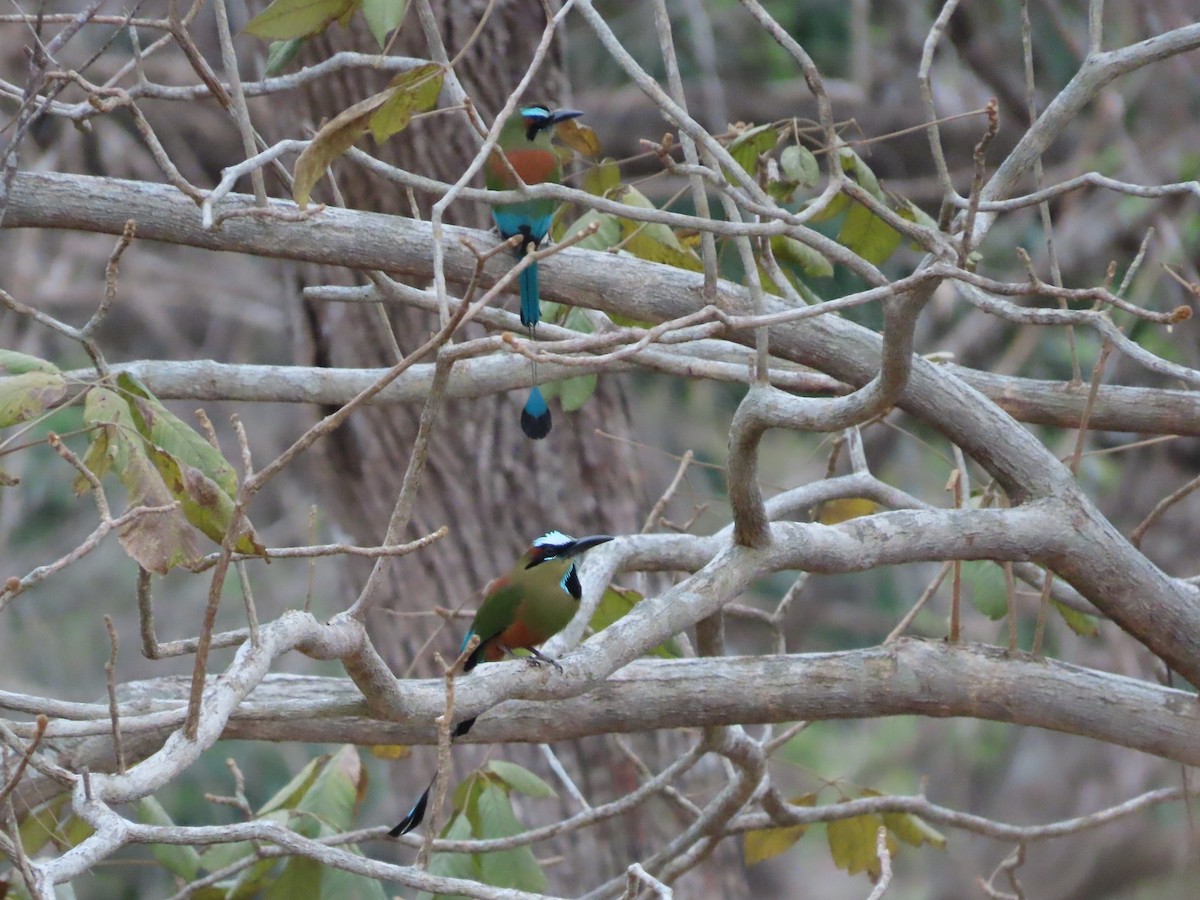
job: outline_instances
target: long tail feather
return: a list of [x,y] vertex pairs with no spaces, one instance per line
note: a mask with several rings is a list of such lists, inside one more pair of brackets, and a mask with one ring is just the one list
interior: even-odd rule
[[544,439],[550,432],[552,425],[551,413],[539,387],[534,386],[521,413],[521,427],[526,436],[534,440]]
[[[436,774],[430,783],[404,818],[392,829],[387,833],[392,837],[397,837],[407,833],[418,827],[422,822],[426,813],[431,792],[436,780]],[[453,730],[451,736],[451,742],[468,733],[476,720],[476,716],[459,722]]]
[[393,829],[388,832],[390,837],[396,837],[406,834],[419,826],[423,820],[427,809],[430,794],[436,780],[436,776],[430,783],[409,812]]
[[532,262],[519,276],[520,297],[520,318],[521,324],[527,327],[535,326],[540,320],[540,309],[538,275],[538,266],[536,262]]

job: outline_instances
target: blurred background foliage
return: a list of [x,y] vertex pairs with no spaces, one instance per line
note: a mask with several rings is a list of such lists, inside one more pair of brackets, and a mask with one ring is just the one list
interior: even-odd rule
[[[805,794],[829,785],[906,792],[923,787],[939,803],[1028,824],[1085,813],[1179,776],[1165,763],[1077,738],[980,722],[897,719],[812,725],[783,748],[774,767],[786,793]],[[825,76],[843,133],[886,187],[936,217],[938,200],[916,77],[921,46],[939,4],[777,0],[763,4],[811,53]],[[286,364],[293,358],[294,325],[278,263],[138,242],[122,263],[120,300],[98,337],[111,362],[147,358]],[[123,681],[191,672],[191,657],[151,664],[138,653],[133,566],[112,539],[101,549],[8,607],[0,629],[0,684],[89,702],[101,698],[107,647],[101,615],[113,614],[123,639],[118,674]],[[1085,111],[1045,158],[1047,183],[1091,170],[1142,183],[1180,181],[1200,174],[1200,60],[1192,53],[1124,78]],[[813,106],[792,60],[731,0],[673,3],[681,66],[695,114],[710,130],[813,116]],[[1191,300],[1160,273],[1163,262],[1196,280],[1200,219],[1195,205],[1084,191],[1053,202],[1054,246],[1066,285],[1100,284],[1112,259],[1120,279],[1151,226],[1157,235],[1128,294],[1137,305],[1164,310]],[[1089,833],[1030,847],[1022,878],[1038,898],[1153,898],[1191,895],[1200,885],[1180,806],[1172,806]],[[723,474],[727,426],[742,389],[640,373],[621,376],[630,397],[639,464],[652,493],[666,484],[679,456],[691,449],[697,460],[666,516],[703,534],[729,521]],[[948,117],[1000,102],[1001,128],[988,159],[998,161],[1027,125],[1018,0],[962,4],[933,69],[939,112]],[[787,616],[788,647],[795,653],[876,644],[922,591],[938,567],[927,564],[810,579]],[[659,140],[668,127],[581,25],[572,23],[567,35],[574,100],[629,180],[657,204],[680,189],[638,141]],[[22,485],[0,492],[0,555],[8,576],[68,551],[95,526],[93,501],[72,495],[69,472],[49,449],[37,447],[1,458]],[[1069,337],[1060,330],[1017,327],[986,316],[945,291],[930,304],[918,330],[917,347],[987,371],[1063,381],[1073,376]],[[81,234],[6,233],[0,256],[8,291],[68,321],[83,322],[99,300],[111,238]],[[227,756],[245,773],[248,804],[257,810],[318,754],[338,748],[225,742],[156,798],[177,822],[221,824],[238,820],[238,811],[205,798],[233,791]],[[1116,525],[1127,531],[1200,465],[1200,444],[1182,439],[1085,460],[1079,477]],[[24,166],[159,180],[144,150],[119,116],[105,117],[89,135],[48,120],[25,150]],[[945,504],[952,452],[941,436],[897,411],[864,432],[875,473],[932,503]],[[949,833],[949,850],[901,853],[892,898],[975,897],[974,879],[989,874],[1011,849],[975,835]],[[210,105],[147,104],[146,110],[185,174],[205,186],[240,155],[233,127]],[[265,544],[276,546],[340,539],[321,510],[320,473],[306,456],[257,500],[252,515]],[[824,841],[807,834],[793,849],[748,870],[755,897],[860,898],[867,885],[835,868]],[[254,585],[262,619],[309,601],[319,618],[342,609],[349,589],[338,561],[276,561]],[[1085,3],[1031,3],[1039,110],[1075,72],[1086,40]],[[1024,247],[1043,276],[1049,271],[1046,238],[1034,208],[1005,215],[981,248],[980,270],[1016,281],[1024,276],[1014,248]],[[121,852],[77,886],[80,898],[164,897],[172,881],[144,847]],[[1069,660],[1146,678],[1152,661],[1109,625],[1084,638],[1056,620],[1049,636],[1049,652]],[[284,404],[204,404],[230,458],[237,458],[227,417],[236,410],[247,420],[256,460],[271,459],[297,434],[297,410]],[[773,432],[763,446],[762,482],[781,491],[825,476],[831,444],[819,437]],[[1195,18],[1189,0],[1148,0],[1106,8],[1106,45],[1116,47]],[[1193,575],[1200,498],[1194,496],[1171,510],[1146,549],[1168,571]],[[663,76],[649,5],[610,1],[599,5],[633,55],[657,77]],[[74,368],[87,362],[73,346],[11,313],[0,313],[0,344]],[[408,800],[386,789],[398,765],[360,752],[367,789],[355,825],[391,823]],[[1167,333],[1144,323],[1124,322],[1148,350],[1194,367],[1200,362],[1194,327]],[[946,122],[942,130],[955,183],[965,194],[981,116]],[[194,611],[178,621],[196,620],[207,582],[177,572],[155,584],[160,603]],[[82,453],[79,408],[57,412],[23,438],[28,442],[53,429]],[[26,35],[8,24],[0,29],[0,68],[19,83]],[[944,585],[909,631],[934,638],[945,635],[949,588]],[[732,620],[730,652],[770,652],[765,635],[753,621]],[[967,594],[985,611],[995,606],[994,567],[977,566],[967,573]],[[1005,624],[973,611],[964,625],[967,639],[1003,643]],[[805,288],[826,299],[861,287],[840,268],[832,277],[806,279]],[[769,610],[791,583],[779,575],[741,602]],[[1114,357],[1106,381],[1158,384],[1157,377]],[[341,670],[294,655],[283,660],[284,671],[337,675]],[[243,616],[233,580],[217,629],[238,627]],[[1077,334],[1079,364],[1086,379],[1099,350],[1093,334]],[[914,267],[917,252],[901,246],[882,268],[897,277]],[[1065,454],[1075,434],[1038,426],[1039,438]],[[261,64],[263,44],[245,36],[237,42],[249,69]],[[218,57],[207,9],[195,29],[211,59]],[[117,41],[97,65],[114,70],[130,47]],[[864,325],[878,326],[876,306],[846,313]],[[1022,631],[1031,630],[1036,598],[1023,597]],[[1099,434],[1099,448],[1129,443],[1131,435]],[[741,278],[738,260],[726,251],[724,275]],[[211,666],[219,670],[231,653],[216,650]],[[189,422],[194,404],[170,403]],[[658,583],[638,577],[631,585],[647,591]],[[987,482],[975,470],[975,496]]]

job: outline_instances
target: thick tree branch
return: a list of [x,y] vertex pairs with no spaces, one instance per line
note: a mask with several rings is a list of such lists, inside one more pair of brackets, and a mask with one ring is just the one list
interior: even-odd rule
[[[1057,571],[1098,608],[1158,654],[1192,683],[1200,683],[1200,590],[1168,578],[1121,536],[1083,495],[1068,472],[1041,443],[975,390],[942,368],[916,358],[898,405],[935,427],[993,475],[1014,503],[1051,495],[1066,503],[1073,516],[1072,550],[1054,558]],[[429,278],[429,225],[411,220],[331,209],[310,222],[271,222],[240,218],[229,221],[220,233],[199,229],[193,204],[171,188],[73,176],[22,174],[16,179],[6,225],[72,228],[120,233],[131,216],[144,238],[354,267],[391,270]],[[545,294],[633,318],[658,321],[690,315],[702,306],[703,276],[639,261],[572,249],[543,261]],[[881,336],[842,319],[826,316],[773,327],[770,346],[776,356],[816,368],[852,385],[864,385],[880,372]],[[446,248],[447,278],[469,282],[476,260],[467,250],[449,241]],[[721,281],[722,302],[732,311],[750,311],[747,292]],[[494,261],[487,271],[493,278],[508,261]],[[741,343],[752,344],[752,332],[730,335]],[[767,312],[784,309],[769,297]]]

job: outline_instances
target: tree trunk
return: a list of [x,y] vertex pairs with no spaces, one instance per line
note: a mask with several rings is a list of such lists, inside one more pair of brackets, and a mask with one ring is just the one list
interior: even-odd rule
[[[409,538],[448,524],[451,535],[426,550],[396,562],[391,575],[392,603],[370,621],[375,643],[397,673],[436,674],[429,649],[417,656],[442,621],[439,617],[395,614],[428,611],[434,606],[473,608],[483,584],[506,569],[532,539],[553,528],[574,534],[635,532],[649,503],[628,442],[629,416],[621,386],[607,377],[581,411],[566,415],[555,409],[555,427],[547,439],[532,443],[519,429],[519,411],[525,395],[446,401],[435,431]],[[339,525],[360,543],[377,543],[385,532],[422,411],[419,407],[367,407],[323,444],[333,511]],[[299,363],[326,366],[389,366],[397,359],[384,317],[403,353],[419,345],[437,324],[430,315],[418,311],[304,302],[297,330]],[[540,3],[501,2],[454,70],[486,120],[491,120],[524,74],[546,24]],[[649,855],[678,824],[661,808],[652,815],[641,808],[623,819],[558,839],[551,850],[567,861],[548,868],[552,891],[565,894],[620,874],[631,862]],[[372,152],[393,165],[453,183],[477,151],[478,141],[461,113],[443,113],[416,120],[405,132]],[[592,802],[624,794],[638,784],[638,771],[605,739],[589,739],[556,748]],[[315,125],[384,87],[388,76],[354,68],[312,84],[306,114]],[[337,166],[337,185],[348,207],[412,216],[410,197],[352,165]],[[447,51],[452,59],[475,30],[487,1],[433,3]],[[688,878],[704,895],[737,897],[745,891],[734,844],[719,850],[723,865]],[[557,39],[526,99],[560,105],[567,101],[562,42]],[[428,777],[432,756],[397,766],[395,790],[397,819]],[[636,741],[641,758],[655,770],[683,752],[683,735],[664,733]],[[431,56],[412,8],[391,51],[398,55]],[[476,204],[460,204],[448,211],[448,222],[489,227],[490,212]],[[316,40],[309,63],[347,47],[346,31]],[[431,645],[449,660],[466,623],[453,623]],[[300,285],[345,280],[345,270],[298,271]],[[552,820],[574,810],[524,809],[525,821]],[[545,768],[535,750],[507,749],[528,767]],[[361,50],[373,41],[360,27],[347,41]],[[466,747],[455,750],[458,764],[481,757]],[[421,216],[427,216],[435,198],[417,196]],[[348,581],[355,587],[362,583],[360,566]],[[598,436],[597,429],[616,435],[615,439]]]

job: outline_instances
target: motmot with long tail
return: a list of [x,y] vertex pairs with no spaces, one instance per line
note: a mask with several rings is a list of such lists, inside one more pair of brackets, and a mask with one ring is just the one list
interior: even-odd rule
[[[465,653],[473,637],[479,641],[464,663],[463,670],[468,673],[482,661],[497,661],[519,649],[527,650],[531,665],[549,664],[562,671],[557,661],[541,653],[536,647],[565,628],[578,610],[582,592],[575,559],[588,550],[613,539],[610,535],[598,535],[575,539],[553,530],[535,540],[509,571],[486,585],[482,602],[462,643],[460,653]],[[406,815],[388,834],[394,837],[407,833],[417,827],[424,818],[433,781]],[[452,732],[452,739],[465,735],[476,721],[473,717],[456,724]]]
[[[554,111],[543,105],[524,106],[504,122],[497,144],[502,158],[495,153],[490,156],[485,167],[486,186],[492,190],[512,190],[519,186],[517,178],[526,185],[561,182],[562,163],[551,141],[555,125],[583,114],[579,111],[566,109]],[[510,239],[519,235],[522,240],[515,250],[519,259],[538,247],[547,235],[557,203],[550,198],[538,198],[507,204],[498,204],[493,207],[493,217],[502,237]],[[544,438],[551,429],[551,418],[548,406],[537,383],[535,366],[533,387],[522,411],[521,426],[525,434],[533,440]],[[532,260],[519,276],[521,324],[528,329],[531,339],[540,318],[537,262]]]

